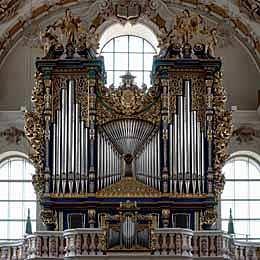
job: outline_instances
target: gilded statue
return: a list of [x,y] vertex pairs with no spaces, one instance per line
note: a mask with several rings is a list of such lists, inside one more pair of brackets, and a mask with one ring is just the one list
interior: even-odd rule
[[40,40],[41,40],[44,53],[44,56],[47,56],[51,48],[55,46],[58,42],[58,37],[55,32],[55,28],[53,26],[49,25],[46,29],[44,33],[40,32]]
[[211,30],[206,42],[206,52],[207,56],[211,58],[215,57],[215,49],[217,45],[217,32],[216,28],[215,28],[211,29]]
[[79,17],[74,17],[72,14],[70,9],[66,9],[65,14],[65,16],[61,19],[54,23],[53,27],[56,29],[59,28],[61,31],[61,35],[63,36],[64,34],[66,42],[67,43],[72,43],[72,44],[76,43],[78,39],[78,35],[81,21]]
[[203,55],[200,51],[200,56],[210,58],[215,57],[215,49],[217,45],[217,32],[216,28],[209,29],[205,21],[201,15],[192,14],[186,8],[181,14],[176,15],[175,22],[173,28],[169,31],[163,31],[159,37],[159,43],[158,47],[161,49],[159,56],[163,58],[178,58],[180,55],[181,49],[185,46],[197,47],[200,46],[204,53]]

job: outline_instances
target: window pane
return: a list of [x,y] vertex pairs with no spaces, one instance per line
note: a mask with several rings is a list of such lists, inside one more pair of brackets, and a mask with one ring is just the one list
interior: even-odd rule
[[242,218],[247,218],[248,220],[249,216],[249,208],[248,201],[236,201],[235,204],[235,210],[233,218],[237,218],[241,219]]
[[221,214],[222,218],[227,219],[229,219],[230,211],[230,209],[232,209],[233,215],[234,218],[234,201],[222,201],[221,208]]
[[224,174],[226,179],[232,179],[236,178],[234,176],[234,162],[226,162],[228,163],[224,166],[222,170]]
[[21,221],[17,222],[15,221],[11,221],[13,222],[10,222],[9,232],[9,236],[13,239],[21,239],[23,237],[26,223],[25,221]]
[[23,209],[23,218],[26,219],[27,219],[28,213],[28,209],[30,209],[30,217],[32,220],[36,219],[36,203],[34,202],[24,202]]
[[3,180],[8,180],[9,178],[9,172],[8,168],[9,170],[9,165],[8,160],[6,163],[5,161],[2,165],[1,163],[0,174],[0,178]]
[[259,166],[255,164],[257,163],[252,160],[250,160],[249,169],[249,178],[252,179],[260,179],[260,166]]
[[144,52],[148,52],[155,53],[155,51],[151,44],[150,44],[146,41],[144,41]]
[[144,72],[144,83],[148,85],[146,86],[149,86],[151,82],[151,72]]
[[250,237],[255,238],[260,238],[260,220],[253,220],[255,221],[250,221],[249,226],[250,224]]
[[121,84],[122,80],[120,77],[125,74],[126,71],[115,71],[115,82],[114,83],[117,88],[120,84]]
[[103,52],[113,52],[113,40],[112,40],[108,42],[104,47],[102,51]]
[[126,53],[116,53],[115,56],[115,70],[120,70],[127,71],[128,69],[128,54]]
[[132,75],[136,76],[135,81],[135,82],[137,85],[137,86],[141,87],[141,86],[143,82],[143,72],[139,72],[133,71],[132,72],[131,71]]
[[119,38],[115,38],[115,51],[118,52],[128,52],[128,37],[117,37]]
[[0,239],[7,239],[8,237],[8,223],[10,222],[4,221],[0,221],[1,230],[0,235]]
[[36,196],[34,188],[31,182],[26,182],[28,183],[24,183],[24,194],[23,199],[26,200],[35,200],[36,198]]
[[236,161],[235,162],[235,178],[238,179],[248,179],[248,161],[246,160],[238,160]]
[[238,221],[234,221],[234,229],[236,236],[237,237],[246,238],[247,235],[249,235],[249,222],[245,220],[242,220]]
[[251,199],[260,199],[260,182],[258,181],[252,181],[250,182],[249,183],[249,194]]
[[234,189],[235,185],[233,181],[226,181],[224,190],[222,195],[222,199],[227,199],[234,198]]
[[17,159],[19,160],[11,160],[11,164],[10,164],[11,166],[10,179],[20,180],[24,179],[24,172],[23,174],[24,170],[24,165],[23,160]]
[[0,200],[8,200],[8,182],[0,182]]
[[130,36],[129,43],[129,52],[138,52],[142,53],[143,51],[143,40],[142,38]]
[[[249,202],[250,214],[250,218],[259,218],[260,220],[260,201],[251,201]],[[259,228],[260,230],[260,225]]]
[[113,71],[107,71],[107,85],[110,86],[113,82],[114,84],[113,79]]
[[105,69],[108,70],[112,70],[114,69],[113,62],[113,53],[106,53],[102,55],[104,56]]
[[10,219],[23,219],[23,203],[19,202],[10,202],[9,205],[10,216],[9,214]]
[[8,202],[0,202],[0,220],[7,219],[8,219]]
[[249,195],[248,188],[248,182],[246,181],[238,181],[236,182],[235,183],[235,198],[238,199],[248,199]]
[[21,182],[10,182],[9,185],[9,199],[12,200],[22,200],[23,198],[23,183]]
[[144,54],[144,70],[152,70],[153,59],[153,55],[149,54]]
[[131,54],[129,57],[129,69],[132,70],[143,70],[143,55],[141,54]]

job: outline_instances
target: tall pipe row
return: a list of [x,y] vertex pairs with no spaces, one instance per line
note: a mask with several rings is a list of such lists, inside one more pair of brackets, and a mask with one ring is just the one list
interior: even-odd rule
[[122,176],[121,171],[121,165],[122,159],[120,153],[117,151],[104,133],[105,132],[98,131],[97,138],[97,152],[98,150],[97,157],[97,190],[100,190],[120,180],[121,176]]
[[144,145],[144,149],[138,154],[135,162],[135,166],[136,170],[135,169],[137,181],[138,180],[145,184],[160,190],[161,176],[160,151],[160,133],[159,131]]
[[204,188],[205,178],[205,146],[204,142],[205,138],[205,133],[204,128],[198,118],[198,111],[192,110],[191,105],[192,98],[191,95],[191,80],[183,80],[183,94],[176,97],[176,112],[172,116],[172,122],[169,126],[169,168],[170,172],[169,191],[175,193],[197,193],[201,194],[205,192]]
[[81,117],[81,109],[80,104],[76,103],[75,92],[76,87],[74,80],[66,80],[66,84],[63,85],[61,91],[61,101],[60,108],[56,111],[52,128],[53,143],[52,168],[52,191],[55,193],[84,193],[88,192],[88,181],[89,159],[88,151],[89,143],[89,130],[85,123]]

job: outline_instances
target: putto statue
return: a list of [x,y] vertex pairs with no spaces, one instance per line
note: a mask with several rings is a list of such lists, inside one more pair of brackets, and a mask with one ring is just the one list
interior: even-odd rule
[[51,25],[47,26],[44,32],[40,34],[40,37],[45,58],[59,58],[65,51],[67,58],[72,58],[76,51],[80,56],[84,56],[87,58],[92,58],[96,57],[96,51],[99,46],[99,36],[96,32],[96,28],[93,26],[87,31],[83,26],[80,18],[72,15],[71,9],[66,9],[64,17],[58,20]]
[[192,48],[195,55],[201,58],[215,58],[215,48],[217,45],[217,32],[216,28],[208,28],[205,21],[202,16],[195,14],[191,14],[189,10],[186,9],[176,16],[175,21],[171,31],[168,32],[164,31],[161,35],[159,41],[159,46],[157,46],[161,49],[160,56],[162,58],[179,58],[182,56],[188,58],[192,55]]

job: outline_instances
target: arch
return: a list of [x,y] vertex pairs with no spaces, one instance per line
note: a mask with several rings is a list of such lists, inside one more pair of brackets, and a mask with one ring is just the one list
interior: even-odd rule
[[225,175],[226,183],[221,199],[221,211],[222,227],[226,232],[229,218],[229,209],[232,209],[232,214],[236,239],[245,240],[253,240],[260,241],[260,233],[257,227],[260,222],[260,193],[259,189],[260,179],[260,155],[250,151],[238,151],[231,155],[230,159],[226,163],[223,169]]
[[151,82],[150,76],[152,68],[153,59],[154,55],[158,54],[158,48],[156,48],[158,42],[156,37],[151,30],[150,30],[145,26],[140,24],[132,26],[129,22],[125,26],[118,24],[113,25],[105,31],[101,38],[100,53],[104,58],[105,66],[107,77],[107,85],[110,86],[118,87],[122,81],[121,76],[122,76],[129,72],[135,77],[134,82],[140,87],[142,86],[149,87]]

